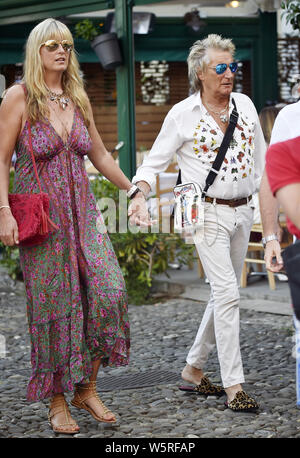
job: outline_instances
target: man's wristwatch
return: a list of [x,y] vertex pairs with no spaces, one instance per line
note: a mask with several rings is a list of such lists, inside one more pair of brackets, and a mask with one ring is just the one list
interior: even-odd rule
[[143,191],[138,187],[136,185],[132,185],[132,186],[129,190],[128,192],[127,190],[127,196],[130,200],[134,198],[138,192],[141,192],[143,196],[144,195]]
[[278,238],[276,234],[272,234],[262,238],[262,242],[264,249],[266,246],[267,242],[274,240],[277,240],[278,242]]

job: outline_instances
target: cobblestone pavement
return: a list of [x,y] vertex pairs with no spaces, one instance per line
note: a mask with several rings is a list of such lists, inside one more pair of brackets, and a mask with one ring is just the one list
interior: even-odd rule
[[[93,438],[217,438],[231,437],[238,438],[300,438],[300,415],[296,405],[295,382],[294,334],[291,317],[245,310],[241,310],[241,344],[246,380],[244,389],[258,400],[261,406],[258,413],[235,413],[224,407],[225,398],[203,397],[178,391],[180,373],[185,363],[185,357],[196,333],[205,305],[195,301],[172,298],[166,302],[142,306],[130,306],[132,345],[131,361],[129,366],[115,369],[106,367],[98,376],[98,389],[103,401],[118,415],[118,423],[114,425],[98,423],[86,412],[70,408],[81,429],[79,433],[72,437]],[[25,398],[26,388],[30,372],[30,351],[26,320],[24,295],[16,290],[7,277],[0,289],[0,334],[5,337],[7,354],[0,357],[0,438],[30,438],[71,437],[62,435],[56,436],[47,423],[47,402],[28,403]],[[117,380],[129,375],[138,377],[142,373],[147,374],[154,371],[159,375],[163,370],[174,373],[174,382],[160,383],[156,386],[101,392],[101,377],[113,377]],[[219,368],[215,351],[206,366],[206,373],[213,381],[220,383]],[[71,399],[71,392],[66,398]]]

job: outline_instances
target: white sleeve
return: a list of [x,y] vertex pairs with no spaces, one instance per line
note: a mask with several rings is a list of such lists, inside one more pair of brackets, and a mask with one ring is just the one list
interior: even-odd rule
[[138,169],[135,176],[133,177],[132,182],[136,183],[140,181],[146,181],[151,187],[152,191],[155,191],[156,175],[166,170],[176,152],[182,145],[184,140],[182,135],[179,130],[176,120],[169,112],[165,118],[161,129],[148,155],[144,159],[142,164]]
[[270,145],[279,142],[285,141],[291,138],[290,128],[288,123],[284,115],[284,112],[279,112],[275,120],[272,130],[270,142]]
[[254,157],[255,179],[255,185],[257,190],[259,190],[261,181],[263,174],[265,166],[265,158],[267,147],[263,132],[260,123],[258,115],[254,106],[256,117],[256,121],[254,131]]

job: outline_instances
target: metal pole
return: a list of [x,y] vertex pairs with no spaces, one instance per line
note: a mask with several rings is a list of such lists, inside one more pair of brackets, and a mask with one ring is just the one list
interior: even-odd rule
[[124,142],[124,146],[120,149],[119,156],[120,167],[130,180],[136,172],[136,147],[135,124],[135,70],[134,47],[134,41],[132,25],[132,14],[133,0],[115,0],[115,21],[117,34],[121,44],[123,59],[123,65],[116,70],[117,82],[117,100],[118,122],[118,140]]

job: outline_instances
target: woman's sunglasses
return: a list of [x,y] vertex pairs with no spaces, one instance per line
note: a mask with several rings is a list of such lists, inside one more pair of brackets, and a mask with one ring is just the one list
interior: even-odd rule
[[47,40],[47,41],[41,44],[41,46],[45,46],[46,47],[48,51],[52,52],[58,49],[60,44],[61,44],[64,50],[64,51],[69,52],[73,49],[73,44],[66,40],[60,41],[61,42],[54,40]]
[[219,64],[214,67],[208,67],[214,69],[218,75],[223,74],[226,70],[228,66],[232,73],[234,73],[236,72],[238,67],[238,63],[237,62],[233,62],[229,64],[228,65],[224,63]]

